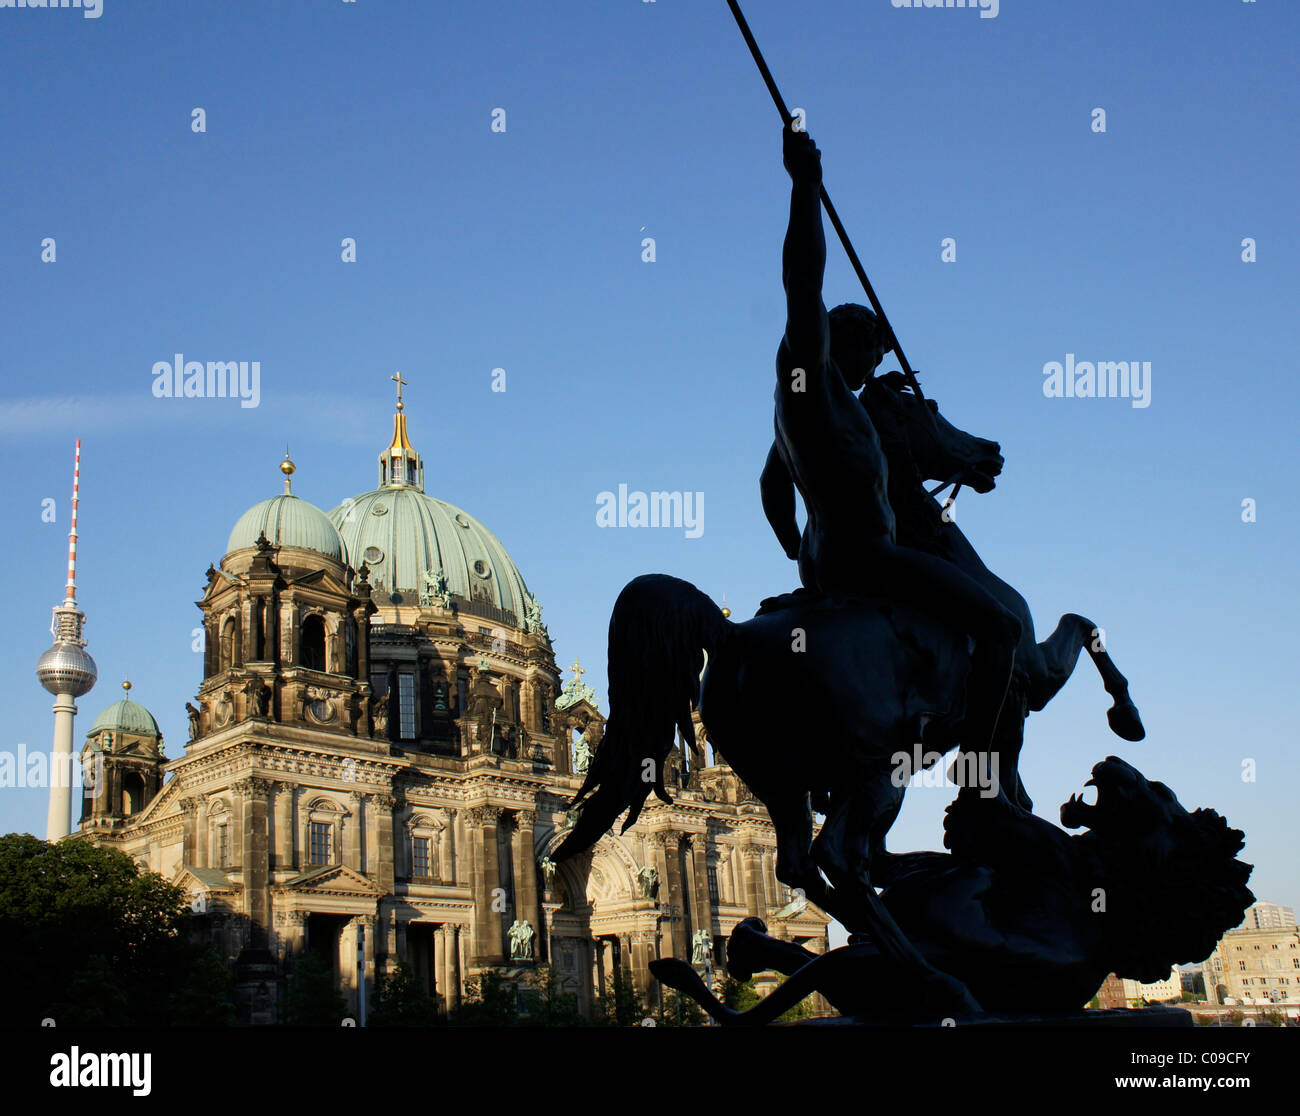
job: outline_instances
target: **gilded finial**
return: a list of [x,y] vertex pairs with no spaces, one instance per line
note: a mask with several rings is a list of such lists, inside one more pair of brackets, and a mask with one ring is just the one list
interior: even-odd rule
[[402,398],[402,388],[408,383],[402,377],[400,371],[390,378],[397,384],[397,396],[396,409],[399,413],[404,410],[404,404]]
[[291,485],[290,478],[297,469],[289,454],[288,448],[286,445],[286,453],[279,467],[285,478],[285,494],[291,494]]
[[128,695],[132,687],[132,683],[128,680],[124,680],[122,684],[122,688]]
[[726,602],[726,597],[724,592],[723,599],[723,603],[721,609],[722,616],[725,618],[729,618],[732,613]]

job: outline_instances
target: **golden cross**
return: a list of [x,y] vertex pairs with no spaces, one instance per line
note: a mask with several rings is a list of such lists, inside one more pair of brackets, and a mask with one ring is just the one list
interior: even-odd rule
[[575,663],[569,668],[576,681],[580,683],[582,674],[586,673],[585,669],[580,666],[579,660],[575,657]]
[[408,383],[402,377],[400,371],[393,376],[389,378],[397,383],[397,397],[398,409],[402,409],[402,387]]

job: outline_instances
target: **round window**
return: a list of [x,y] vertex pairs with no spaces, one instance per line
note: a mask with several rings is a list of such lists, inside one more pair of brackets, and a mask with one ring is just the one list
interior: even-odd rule
[[375,546],[368,546],[363,553],[363,557],[366,563],[373,565],[383,561],[384,552],[379,548]]
[[371,514],[375,516],[382,516],[387,514],[389,510],[387,506],[382,504],[376,504],[371,509]]
[[486,562],[481,559],[474,562],[472,567],[476,575],[481,578],[486,579],[490,577],[491,571]]
[[454,517],[455,522],[462,528],[468,529],[470,525],[468,518],[462,513],[458,512]]

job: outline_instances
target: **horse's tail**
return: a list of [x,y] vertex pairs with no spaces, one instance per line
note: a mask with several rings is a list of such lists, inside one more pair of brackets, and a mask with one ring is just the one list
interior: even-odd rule
[[664,784],[664,765],[672,750],[677,730],[692,741],[691,709],[698,704],[700,676],[706,651],[712,654],[725,640],[732,628],[716,604],[687,581],[653,573],[636,578],[623,589],[614,606],[609,629],[608,676],[610,714],[605,731],[574,804],[582,806],[575,826],[553,855],[557,862],[587,849],[609,830],[622,812],[628,810],[622,831],[626,831],[636,820],[651,789],[666,803],[672,802]]

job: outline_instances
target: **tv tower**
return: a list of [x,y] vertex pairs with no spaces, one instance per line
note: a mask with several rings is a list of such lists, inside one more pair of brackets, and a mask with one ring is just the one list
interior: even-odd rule
[[46,840],[55,841],[70,834],[74,718],[77,710],[75,699],[89,692],[97,679],[97,666],[86,651],[82,630],[86,617],[76,606],[75,579],[81,441],[76,440],[67,581],[64,602],[53,609],[51,631],[56,643],[39,658],[36,673],[41,685],[56,697],[53,707],[55,722],[49,769],[50,793]]

